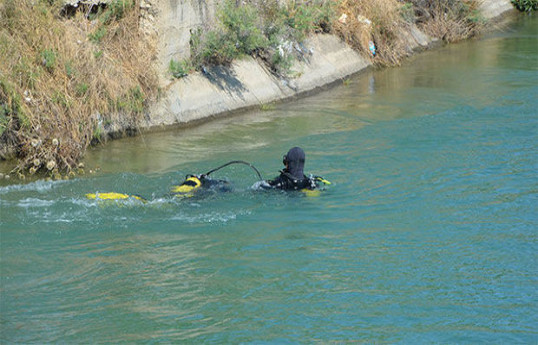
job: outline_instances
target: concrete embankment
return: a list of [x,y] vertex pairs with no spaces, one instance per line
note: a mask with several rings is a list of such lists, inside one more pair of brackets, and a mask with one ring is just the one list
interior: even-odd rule
[[[275,76],[264,63],[250,57],[235,61],[230,67],[213,67],[178,80],[171,80],[162,73],[162,82],[164,93],[159,101],[150,106],[143,128],[154,129],[200,121],[216,116],[273,102],[300,96],[312,92],[357,73],[372,65],[372,61],[352,49],[335,36],[322,34],[313,36],[304,43],[308,53],[303,54],[303,59],[294,63],[293,69],[295,77],[286,79]],[[171,58],[188,55],[188,33],[205,21],[212,20],[214,15],[215,1],[193,2],[173,0],[164,4],[157,1],[152,11],[159,37],[159,62],[163,71]],[[406,31],[401,33],[407,44],[409,53],[426,48],[436,41],[419,30],[411,24]],[[486,19],[494,19],[513,9],[509,0],[485,0],[480,9]]]
[[[316,34],[300,44],[283,36],[279,38],[280,46],[270,48],[279,52],[284,45],[296,59],[286,77],[272,71],[264,61],[248,56],[236,60],[227,66],[196,65],[202,71],[174,80],[168,70],[169,62],[190,59],[191,40],[196,41],[197,33],[216,26],[217,7],[224,0],[138,0],[125,2],[140,5],[125,12],[117,5],[124,0],[69,0],[63,12],[65,19],[58,20],[56,7],[41,2],[41,13],[21,0],[0,5],[0,16],[10,17],[12,27],[1,50],[5,61],[0,89],[0,160],[18,156],[18,171],[37,172],[73,171],[90,142],[107,137],[119,137],[127,133],[181,126],[202,121],[234,112],[305,95],[342,80],[367,68],[376,60],[387,58],[393,43],[397,45],[398,59],[387,63],[396,63],[402,57],[431,46],[437,40],[424,34],[413,24],[416,18],[406,19],[400,11],[384,18],[402,20],[387,34],[376,33],[373,28],[387,28],[391,26],[375,25],[361,14],[371,9],[360,9],[354,12],[348,8],[341,8],[342,15],[349,10],[350,18],[360,23],[360,31],[348,22],[338,20],[336,30],[349,44],[360,43],[356,48],[368,53],[369,42],[379,42],[377,57],[362,55],[334,35]],[[480,9],[483,17],[494,19],[513,9],[510,0],[484,0]],[[44,27],[54,27],[45,40],[43,35],[36,44],[22,28],[31,33]],[[390,0],[392,10],[410,7]],[[71,40],[57,40],[57,32],[65,33]],[[160,96],[150,104],[144,104],[158,92]],[[34,16],[28,21],[27,14],[47,14]],[[427,31],[438,37],[445,37],[434,31]],[[12,10],[17,5],[25,11]],[[272,61],[270,54],[263,57]],[[87,15],[92,11],[97,17]],[[154,68],[159,72],[156,79]]]

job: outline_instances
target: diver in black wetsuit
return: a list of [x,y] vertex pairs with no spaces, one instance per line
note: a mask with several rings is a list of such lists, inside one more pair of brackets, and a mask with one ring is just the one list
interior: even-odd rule
[[292,147],[283,158],[283,164],[285,165],[285,169],[281,171],[279,176],[272,180],[266,181],[268,183],[261,186],[264,188],[271,188],[287,190],[301,190],[305,189],[312,190],[318,187],[317,181],[321,181],[319,177],[307,177],[303,172],[305,161],[305,152],[299,147]]

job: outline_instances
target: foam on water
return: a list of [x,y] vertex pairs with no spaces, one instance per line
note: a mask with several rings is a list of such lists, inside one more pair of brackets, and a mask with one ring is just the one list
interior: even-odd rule
[[36,198],[27,198],[20,200],[17,205],[19,207],[25,208],[44,207],[48,207],[54,205],[55,201],[56,200],[44,200]]
[[0,187],[0,195],[5,194],[16,192],[32,192],[45,193],[58,186],[64,185],[65,184],[72,183],[72,181],[67,181],[61,180],[53,181],[40,180],[25,184],[14,184]]

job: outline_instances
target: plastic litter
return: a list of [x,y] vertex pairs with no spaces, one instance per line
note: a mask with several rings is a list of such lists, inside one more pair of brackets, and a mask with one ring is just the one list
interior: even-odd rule
[[369,41],[369,49],[372,54],[372,56],[374,56],[375,58],[376,52],[376,48],[375,44],[371,41]]

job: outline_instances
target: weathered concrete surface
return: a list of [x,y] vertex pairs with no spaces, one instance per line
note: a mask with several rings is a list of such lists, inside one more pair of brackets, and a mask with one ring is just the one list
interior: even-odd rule
[[[249,57],[236,61],[229,67],[220,67],[208,68],[205,73],[197,73],[172,82],[166,86],[166,92],[161,101],[151,107],[145,127],[152,128],[178,124],[182,124],[241,109],[260,105],[304,94],[347,77],[364,69],[372,64],[370,60],[362,56],[333,35],[315,35],[304,44],[312,54],[304,54],[302,61],[296,61],[292,68],[295,78],[283,79],[277,77],[268,70],[264,63]],[[424,48],[433,41],[415,27],[411,27],[404,35],[409,43],[410,50]]]
[[150,110],[150,116],[147,123],[147,127],[152,127],[184,123],[227,112],[268,103],[305,93],[355,73],[372,64],[353,50],[336,37],[331,35],[319,35],[311,38],[306,44],[313,53],[305,57],[304,61],[296,62],[292,68],[299,77],[291,79],[281,79],[272,74],[265,65],[250,57],[246,57],[233,63],[230,67],[216,67],[207,69],[205,73],[197,73],[171,83],[168,87],[165,95],[160,103],[154,105]]
[[150,0],[156,16],[155,25],[158,33],[159,41],[159,64],[166,70],[170,60],[173,59],[179,60],[190,57],[190,48],[189,41],[191,37],[191,32],[214,21],[215,12],[218,0]]
[[483,16],[487,19],[492,19],[500,16],[510,11],[514,11],[514,7],[509,0],[483,0],[483,1],[480,7],[480,10]]

